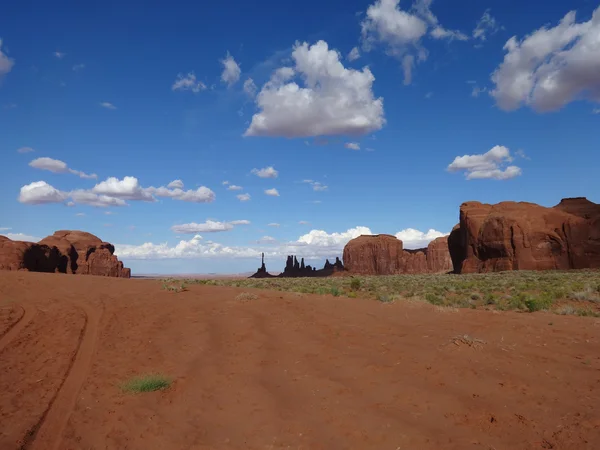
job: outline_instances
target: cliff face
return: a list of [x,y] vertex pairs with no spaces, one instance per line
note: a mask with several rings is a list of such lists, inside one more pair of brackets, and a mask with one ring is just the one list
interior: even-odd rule
[[460,222],[452,231],[449,241],[449,246],[456,273],[488,272],[508,270],[543,270],[556,269],[560,270],[594,268],[600,268],[600,206],[583,198],[563,199],[556,207],[548,208],[532,203],[518,202],[502,202],[494,205],[471,202],[463,203],[460,208]]
[[349,241],[344,248],[343,259],[346,270],[352,273],[370,275],[386,275],[449,272],[452,268],[452,262],[448,248],[448,241],[447,237],[438,238],[431,242],[427,248],[415,250],[404,250],[402,241],[391,235],[380,234],[382,235],[364,235]]
[[123,267],[123,263],[114,256],[114,245],[104,242],[92,234],[80,231],[64,231],[58,231],[37,243],[14,241],[0,235],[0,270],[24,270],[40,272],[50,272],[74,274],[84,274],[130,278],[130,269]]

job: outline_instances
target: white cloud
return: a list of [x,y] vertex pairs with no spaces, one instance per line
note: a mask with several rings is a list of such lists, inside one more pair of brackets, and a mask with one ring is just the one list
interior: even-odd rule
[[360,52],[358,48],[359,47],[355,47],[348,53],[347,58],[350,61],[354,61],[360,58]]
[[228,51],[226,57],[220,61],[223,65],[223,71],[221,77],[222,82],[227,83],[230,87],[237,82],[240,78],[241,70],[238,64]]
[[500,28],[497,23],[495,18],[490,14],[490,9],[487,9],[483,14],[472,33],[473,38],[483,41],[487,39],[488,35],[492,35],[496,33]]
[[247,225],[251,223],[246,220],[237,220],[229,222],[223,222],[208,220],[203,223],[194,223],[180,224],[172,226],[171,230],[176,233],[181,234],[209,233],[218,232],[222,232],[232,230],[237,225]]
[[21,233],[7,233],[3,235],[14,241],[36,242],[40,242],[41,238]]
[[125,200],[155,201],[151,193],[141,187],[137,178],[130,176],[125,176],[122,181],[115,177],[110,177],[92,188],[92,192],[96,194],[104,195]]
[[104,108],[112,110],[116,110],[117,108],[116,106],[109,102],[101,102],[100,105],[101,106]]
[[316,191],[326,191],[328,188],[328,186],[316,181],[310,180],[303,180],[303,184],[304,183],[310,184],[313,190]]
[[156,188],[151,186],[147,188],[143,188],[143,193],[152,196],[174,198],[172,199],[183,201],[197,203],[209,203],[214,201],[217,195],[210,189],[208,187],[202,186],[194,190],[189,190],[185,191],[179,188],[171,189],[163,186]]
[[249,78],[244,82],[243,87],[244,92],[250,96],[253,97],[256,95],[257,87],[255,83],[252,78]]
[[306,221],[299,221],[298,223],[301,225],[310,225],[310,222]]
[[243,188],[243,187],[235,185],[229,185],[227,189],[228,190],[232,191],[237,190],[242,190]]
[[281,225],[278,223],[269,223],[267,226],[279,228]]
[[523,105],[529,106],[536,111],[545,112],[557,110],[575,100],[584,99],[600,103],[600,39],[600,7],[598,7],[589,21],[576,23],[575,11],[568,12],[556,27],[550,28],[542,27],[519,41],[516,36],[511,37],[504,46],[506,53],[504,60],[492,75],[491,79],[495,86],[490,93],[495,99],[498,106],[502,109],[508,111],[517,109]]
[[76,213],[75,216],[79,217],[83,217],[87,215],[86,214],[81,212],[80,213]]
[[184,183],[179,179],[175,180],[174,180],[167,185],[167,188],[172,189],[183,189],[184,185]]
[[416,0],[411,10],[402,10],[399,4],[401,0],[377,0],[374,4],[370,5],[361,24],[363,49],[369,51],[378,43],[384,44],[388,54],[399,59],[402,63],[405,85],[410,84],[412,80],[412,71],[416,63],[421,62],[427,59],[428,53],[421,42],[429,30],[432,38],[437,39],[459,40],[464,41],[469,39],[465,34],[457,30],[450,30],[443,27],[431,10],[432,0]]
[[29,164],[31,167],[56,173],[69,173],[77,175],[81,178],[88,179],[96,179],[98,175],[94,174],[89,174],[69,168],[65,162],[58,160],[46,157],[43,157],[32,160]]
[[7,231],[13,229],[10,227],[0,227],[0,232]]
[[66,53],[58,51],[57,51],[52,54],[58,59],[63,59],[66,55]]
[[484,154],[457,156],[447,169],[451,172],[464,171],[467,180],[476,179],[489,179],[504,180],[516,177],[522,174],[522,170],[518,166],[511,165],[504,168],[507,164],[513,161],[508,148],[497,145]]
[[229,181],[224,181],[223,180],[222,185],[228,185],[229,183]]
[[[382,97],[375,100],[371,85],[375,79],[368,67],[358,70],[345,68],[341,62],[339,52],[330,50],[327,43],[322,40],[311,46],[307,43],[296,43],[292,55],[294,67],[283,67],[275,71],[270,79],[262,88],[256,98],[256,102],[259,112],[254,114],[250,125],[246,131],[244,136],[281,136],[290,138],[329,135],[362,135],[382,128],[385,123]],[[293,78],[299,78],[305,87],[301,87]]]
[[22,147],[18,149],[17,152],[22,154],[27,153],[34,152],[35,150],[33,148],[29,147]]
[[180,74],[179,73],[176,79],[171,88],[174,91],[186,91],[188,90],[194,93],[198,93],[206,89],[206,85],[202,82],[196,79],[196,76],[194,72],[191,72],[186,75]]
[[235,197],[239,198],[237,199],[243,202],[249,201],[251,198],[250,194],[246,193],[242,194],[240,194]]
[[269,196],[281,196],[276,188],[271,188],[273,189],[268,189],[264,191],[265,194]]
[[256,175],[261,178],[277,178],[278,176],[278,171],[273,168],[275,167],[271,166],[270,166],[260,169],[255,169],[257,168],[252,169],[251,173]]
[[15,64],[13,59],[9,58],[6,54],[2,52],[2,39],[0,39],[0,77],[10,72]]
[[[363,226],[359,226],[340,233],[328,233],[323,230],[312,230],[293,241],[278,243],[273,237],[265,236],[256,242],[262,245],[257,248],[251,247],[232,247],[212,242],[204,242],[201,236],[197,235],[189,240],[183,240],[174,246],[170,246],[166,243],[160,244],[146,243],[138,246],[117,244],[115,254],[121,259],[166,259],[189,258],[259,258],[263,251],[267,257],[281,259],[290,254],[295,254],[308,260],[341,257],[344,246],[348,241],[361,235],[369,235],[373,234],[369,228]],[[446,234],[433,230],[424,233],[417,230],[409,229],[396,233],[404,238],[404,248],[418,248],[426,246],[429,241]],[[270,245],[266,252],[264,245]]]
[[108,207],[113,206],[118,207],[127,206],[126,202],[122,199],[109,196],[105,195],[101,195],[85,190],[79,190],[81,189],[72,191],[68,194],[75,204],[84,204],[96,207]]
[[409,249],[415,249],[427,247],[428,244],[435,239],[440,237],[447,236],[449,233],[444,233],[431,229],[426,232],[424,232],[411,228],[407,228],[396,233],[395,236],[399,239],[403,241],[403,247]]
[[37,181],[21,187],[18,201],[25,204],[31,204],[35,205],[53,203],[63,203],[67,198],[69,194],[58,190],[44,181]]
[[345,148],[353,150],[360,150],[360,144],[355,142],[349,142],[345,144]]
[[72,67],[72,70],[77,72],[78,71],[83,70],[85,68],[85,64],[81,63],[82,64],[77,64]]

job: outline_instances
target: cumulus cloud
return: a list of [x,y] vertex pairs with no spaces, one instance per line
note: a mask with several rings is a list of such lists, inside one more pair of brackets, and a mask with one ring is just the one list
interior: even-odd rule
[[233,191],[238,190],[242,190],[243,188],[243,187],[236,185],[229,185],[227,189],[228,190]]
[[251,198],[250,194],[246,193],[242,194],[239,194],[235,197],[239,198],[237,199],[243,202],[249,201]]
[[360,150],[360,144],[355,142],[349,142],[345,144],[345,148],[353,150]]
[[171,227],[172,231],[179,234],[186,234],[207,233],[222,232],[232,230],[237,225],[247,225],[251,223],[246,220],[237,220],[229,222],[223,222],[208,220],[203,223],[191,223],[175,225]]
[[240,67],[233,57],[228,51],[226,57],[220,61],[223,66],[223,71],[221,75],[221,81],[231,86],[239,80],[241,73]]
[[358,48],[359,47],[355,47],[348,53],[347,58],[350,61],[354,61],[360,58],[360,52]]
[[395,236],[399,239],[403,241],[404,248],[413,249],[424,248],[434,239],[448,235],[448,233],[444,233],[431,229],[426,232],[424,232],[411,228],[407,228],[396,233]]
[[184,183],[179,179],[175,180],[174,180],[167,185],[167,188],[172,189],[183,189],[184,185]]
[[275,170],[273,166],[269,166],[261,169],[254,168],[251,172],[252,174],[256,175],[261,178],[277,178],[279,174],[277,170]]
[[91,191],[96,194],[109,196],[126,200],[155,201],[151,193],[141,187],[137,178],[130,176],[126,176],[121,180],[115,177],[110,177],[94,186]]
[[244,83],[243,85],[243,89],[245,93],[252,97],[256,96],[257,87],[255,83],[252,78],[248,78]]
[[22,233],[7,233],[3,235],[14,241],[37,242],[41,240],[41,238],[35,236],[29,235]]
[[8,57],[2,50],[2,39],[0,39],[0,77],[9,73],[12,69],[14,65],[14,60]]
[[[327,233],[323,230],[314,230],[302,235],[296,240],[278,243],[275,239],[269,236],[264,237],[256,242],[262,247],[233,247],[211,242],[204,242],[201,236],[197,235],[189,240],[183,240],[174,246],[170,246],[166,243],[161,244],[147,243],[138,246],[117,244],[115,254],[122,259],[165,259],[188,258],[259,258],[263,251],[267,257],[280,259],[290,254],[300,255],[306,259],[316,259],[333,258],[341,256],[343,248],[348,241],[361,235],[369,235],[373,234],[368,227],[358,226],[342,232]],[[431,240],[447,234],[432,229],[425,233],[412,229],[406,229],[396,234],[403,239],[405,248],[420,248],[426,246]],[[270,245],[265,252],[264,245]]]
[[504,180],[513,178],[522,174],[522,169],[516,166],[507,164],[513,161],[508,148],[497,145],[487,152],[483,154],[457,156],[447,169],[451,172],[464,171],[467,180],[476,179],[489,179]]
[[500,28],[495,19],[490,13],[490,9],[487,9],[483,14],[472,33],[473,38],[485,41],[489,35],[495,34]]
[[416,0],[410,10],[404,10],[399,7],[400,0],[378,0],[368,7],[365,18],[361,23],[363,50],[369,51],[378,44],[383,44],[386,48],[387,53],[401,60],[404,74],[404,84],[410,84],[412,80],[412,71],[416,63],[426,60],[428,53],[421,41],[426,37],[428,30],[432,38],[436,39],[459,40],[464,41],[469,39],[463,32],[444,28],[431,10],[432,0]]
[[182,201],[196,203],[209,203],[215,201],[216,195],[209,187],[202,186],[194,190],[189,190],[185,191],[179,188],[171,189],[162,186],[157,188],[153,187],[144,188],[144,192],[150,195],[154,195],[158,197],[166,197]]
[[109,102],[101,102],[100,105],[101,107],[112,110],[116,110],[117,108],[116,106]]
[[27,153],[34,152],[35,150],[33,148],[29,147],[22,147],[18,149],[17,152],[22,154]]
[[222,182],[222,185],[228,185],[230,182],[226,180]]
[[264,191],[265,194],[269,196],[281,196],[276,188],[271,188],[273,189],[268,189]]
[[206,89],[206,85],[202,82],[196,79],[196,76],[194,72],[191,72],[186,75],[180,74],[179,73],[171,88],[174,91],[190,91],[194,93],[198,93]]
[[32,160],[29,164],[31,167],[56,173],[69,173],[77,175],[81,178],[88,179],[96,179],[98,175],[94,174],[88,174],[81,171],[76,170],[69,168],[65,162],[47,157],[42,157]]
[[58,51],[57,51],[52,54],[58,59],[63,59],[66,55],[66,53]]
[[552,28],[542,27],[520,40],[515,36],[511,37],[504,46],[506,53],[503,61],[490,78],[496,87],[490,92],[500,108],[507,111],[514,110],[524,105],[529,106],[536,111],[545,112],[557,110],[578,99],[585,99],[595,102],[600,102],[600,42],[600,7],[598,7],[589,21],[577,23],[575,11],[568,12],[562,19],[559,24]]
[[293,67],[282,67],[275,71],[256,97],[256,102],[259,112],[253,115],[251,123],[244,136],[281,136],[291,138],[330,135],[360,135],[381,129],[385,123],[382,98],[375,98],[372,88],[375,78],[367,66],[360,70],[346,69],[340,61],[341,57],[338,52],[329,48],[327,42],[321,40],[311,46],[307,43],[296,43],[292,53]]
[[68,194],[55,188],[44,181],[37,181],[21,187],[18,201],[25,204],[30,204],[34,205],[54,203],[62,203],[68,198]]
[[75,204],[84,204],[96,207],[108,207],[113,206],[118,207],[127,206],[127,203],[122,199],[98,194],[85,190],[74,190],[68,194]]

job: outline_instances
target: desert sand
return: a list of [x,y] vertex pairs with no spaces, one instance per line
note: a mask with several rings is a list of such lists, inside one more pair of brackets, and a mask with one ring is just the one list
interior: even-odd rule
[[[600,441],[600,319],[549,314],[443,309],[416,302],[381,303],[370,300],[253,290],[257,300],[242,301],[235,298],[243,289],[194,285],[179,293],[162,290],[160,281],[20,272],[0,272],[0,449],[64,450],[129,449],[378,449],[599,449]],[[119,387],[132,376],[157,372],[173,379],[169,389],[132,395]]]

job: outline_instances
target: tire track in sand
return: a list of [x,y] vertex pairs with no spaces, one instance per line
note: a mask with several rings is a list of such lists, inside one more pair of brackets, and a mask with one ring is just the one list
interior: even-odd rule
[[7,331],[0,337],[0,354],[4,349],[31,321],[38,311],[32,307],[26,307],[22,305],[18,305],[23,309],[23,313],[19,319],[9,327]]
[[29,431],[23,440],[20,450],[59,450],[64,431],[74,408],[81,388],[86,378],[91,365],[97,339],[102,311],[98,311],[87,305],[79,305],[84,314],[85,322],[79,337],[77,346],[70,363],[63,381],[38,421]]

